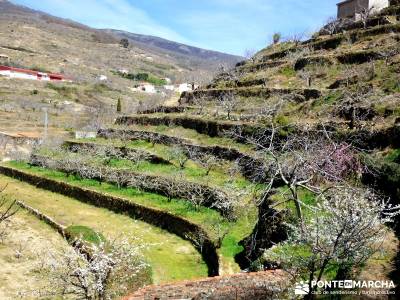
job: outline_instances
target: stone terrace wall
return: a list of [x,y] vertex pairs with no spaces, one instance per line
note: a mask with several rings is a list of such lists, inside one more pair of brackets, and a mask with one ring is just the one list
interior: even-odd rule
[[131,295],[124,298],[124,300],[140,300],[189,299],[226,300],[251,300],[286,299],[283,294],[287,286],[287,277],[286,279],[282,270],[272,270],[270,271],[251,273],[243,273],[227,276],[223,276],[192,281],[187,281],[156,286],[149,286],[142,289]]
[[169,146],[174,145],[182,146],[183,150],[189,150],[193,152],[192,155],[199,154],[209,154],[219,158],[231,161],[237,161],[243,176],[251,181],[258,182],[263,182],[267,175],[259,171],[265,169],[264,162],[247,154],[241,152],[234,148],[223,147],[218,145],[210,146],[191,144],[190,141],[185,139],[161,134],[161,133],[131,130],[103,129],[98,132],[99,137],[108,139],[123,138],[133,140],[144,140],[150,142],[155,142]]
[[[95,206],[108,209],[116,213],[122,213],[134,218],[148,223],[161,228],[182,238],[191,242],[195,248],[199,251],[207,265],[209,276],[215,276],[219,274],[219,260],[216,248],[213,242],[206,231],[198,225],[190,221],[183,218],[161,210],[144,206],[130,201],[126,199],[104,194],[55,180],[42,177],[8,167],[0,165],[0,174],[14,178],[30,184],[42,189],[61,194]],[[193,241],[190,237],[202,237],[203,244],[198,246],[198,243]]]

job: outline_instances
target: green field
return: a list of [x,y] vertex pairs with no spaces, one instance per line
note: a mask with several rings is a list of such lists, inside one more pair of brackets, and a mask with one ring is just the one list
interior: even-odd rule
[[158,283],[186,279],[203,277],[207,277],[207,266],[203,263],[200,255],[189,242],[165,231],[140,221],[134,220],[127,216],[116,214],[104,209],[94,207],[64,196],[39,189],[27,184],[4,176],[0,176],[0,185],[8,184],[7,188],[4,193],[7,196],[20,200],[53,218],[58,222],[66,226],[75,225],[83,225],[91,228],[103,234],[107,239],[111,239],[125,237],[130,239],[139,246],[143,245],[147,245],[143,255],[150,264],[153,270],[153,279],[154,283]]

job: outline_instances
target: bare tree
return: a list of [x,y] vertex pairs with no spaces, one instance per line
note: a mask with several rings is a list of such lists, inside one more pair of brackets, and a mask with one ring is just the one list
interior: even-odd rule
[[218,98],[218,103],[221,108],[227,113],[227,117],[230,121],[231,117],[231,113],[234,112],[237,107],[239,103],[238,99],[237,98],[234,94],[233,92],[223,92]]
[[327,19],[326,26],[325,24],[324,28],[331,36],[336,33],[337,33],[338,29],[338,28],[340,25],[340,20],[339,20],[335,17],[330,17]]
[[244,57],[249,60],[253,58],[257,51],[254,49],[245,49],[244,53]]
[[166,159],[172,163],[174,161],[178,162],[180,168],[183,169],[184,169],[186,164],[190,159],[190,153],[188,156],[186,149],[184,150],[179,146],[176,145],[172,147],[168,153],[168,158]]
[[298,76],[306,82],[306,86],[309,87],[311,87],[312,83],[312,78],[313,72],[304,69],[298,72]]
[[309,130],[301,134],[290,134],[285,138],[277,140],[276,136],[279,129],[273,125],[270,129],[258,134],[254,137],[244,137],[239,135],[257,148],[257,158],[265,161],[263,168],[257,171],[263,174],[269,174],[265,195],[269,195],[269,190],[278,182],[287,188],[289,195],[284,195],[284,200],[276,205],[291,201],[295,206],[297,218],[302,222],[303,218],[302,208],[307,206],[302,200],[300,194],[300,190],[306,190],[317,196],[323,193],[329,186],[320,187],[320,183],[324,181],[328,182],[340,182],[350,174],[358,173],[361,167],[352,149],[351,145],[343,144],[338,144],[333,141],[326,130],[318,131]]
[[[3,241],[7,234],[8,226],[8,222],[10,219],[12,217],[17,213],[18,209],[16,206],[16,201],[9,202],[8,199],[0,195],[0,240]],[[5,187],[1,188],[0,189],[0,194],[6,189],[7,185]]]
[[217,239],[216,244],[216,249],[221,248],[223,240],[227,235],[229,233],[229,229],[225,226],[222,225],[220,221],[214,220],[212,220],[209,224]]
[[197,113],[201,115],[204,111],[204,109],[206,106],[207,101],[206,100],[203,96],[193,95],[193,104],[198,107],[198,109]]
[[206,170],[205,175],[208,176],[211,171],[215,169],[219,166],[221,165],[221,160],[216,157],[216,156],[209,154],[204,154],[202,155],[195,155],[194,160],[201,166]]
[[375,8],[374,6],[370,7],[365,7],[359,3],[359,0],[357,3],[358,8],[358,12],[357,13],[360,19],[363,24],[363,28],[366,29],[368,25],[368,22],[371,16],[375,10]]

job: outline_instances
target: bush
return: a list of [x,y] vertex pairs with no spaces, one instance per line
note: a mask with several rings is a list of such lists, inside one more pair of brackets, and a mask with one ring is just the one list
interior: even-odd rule
[[121,113],[122,109],[121,99],[119,98],[118,97],[117,108],[117,112],[120,113]]
[[281,38],[281,33],[274,33],[273,36],[273,44],[278,44],[280,42]]
[[51,83],[47,83],[46,88],[48,88],[56,91],[61,95],[62,95],[66,97],[71,97],[72,95],[77,93],[78,91],[77,87],[71,86],[62,85],[58,85]]
[[125,48],[128,48],[129,47],[129,43],[128,39],[125,38],[120,40],[120,45]]
[[136,73],[138,74],[130,73],[126,74],[118,72],[117,73],[117,74],[124,78],[129,79],[135,81],[143,81],[148,82],[152,84],[160,86],[166,84],[166,81],[153,75],[146,73]]
[[292,66],[286,66],[280,70],[280,73],[283,75],[288,78],[296,76],[296,72]]

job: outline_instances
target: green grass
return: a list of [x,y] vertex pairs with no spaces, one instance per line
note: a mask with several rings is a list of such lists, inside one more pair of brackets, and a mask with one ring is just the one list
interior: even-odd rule
[[237,222],[230,222],[225,219],[217,212],[211,209],[203,207],[197,209],[188,202],[184,200],[174,199],[168,201],[167,197],[151,193],[143,192],[133,188],[119,188],[113,184],[103,183],[94,180],[86,179],[82,179],[75,176],[66,176],[66,174],[58,171],[34,167],[22,162],[7,162],[7,165],[26,172],[67,183],[73,185],[89,189],[106,194],[124,198],[135,203],[165,211],[189,220],[203,227],[209,234],[211,238],[217,240],[219,230],[228,231],[226,236],[219,251],[225,260],[233,265],[233,256],[242,251],[242,247],[238,245],[239,241],[248,236],[252,231],[257,220],[257,209],[251,202],[244,204],[247,209],[241,209]]
[[385,156],[385,160],[389,162],[391,162],[400,163],[400,149],[391,149],[388,154]]
[[70,243],[79,240],[84,243],[90,243],[88,244],[98,245],[105,242],[106,240],[104,236],[101,233],[97,232],[90,228],[86,226],[78,225],[70,225],[72,226],[68,226],[65,230],[67,237],[68,235],[68,240]]
[[344,96],[342,91],[335,91],[331,92],[322,98],[318,99],[315,101],[314,101],[312,105],[315,107],[315,106],[328,105],[333,105]]
[[[159,175],[173,178],[177,175],[182,176],[187,180],[217,187],[230,189],[233,187],[240,189],[241,188],[252,186],[253,185],[240,174],[234,174],[231,178],[229,170],[234,166],[232,162],[221,160],[219,166],[214,168],[207,174],[207,170],[191,159],[186,163],[184,168],[180,168],[178,161],[174,157],[170,147],[158,144],[154,145],[145,141],[134,141],[126,143],[116,140],[108,141],[110,140],[97,139],[95,140],[86,140],[89,142],[114,146],[124,146],[129,148],[147,151],[172,162],[172,165],[164,164],[157,164],[146,161],[135,163],[129,160],[123,159],[113,159],[107,160],[108,166],[120,169],[129,169],[135,172],[139,172],[159,176]],[[56,158],[65,155],[61,153],[56,153],[49,151],[41,153],[44,155],[49,155]],[[95,163],[100,164],[104,164],[104,159],[99,157]],[[91,160],[95,160],[95,157],[90,156]],[[81,139],[77,142],[83,142]]]
[[[208,146],[213,146],[217,145],[221,146],[234,148],[244,152],[252,153],[254,148],[250,145],[239,143],[227,137],[211,137],[205,134],[201,134],[194,130],[181,127],[182,126],[166,126],[162,125],[158,126],[153,126],[135,125],[129,127],[135,130],[148,131],[156,132],[167,135],[174,136],[187,139],[197,144]],[[120,128],[117,125],[116,128]]]
[[7,188],[4,193],[11,198],[17,198],[53,218],[58,222],[72,229],[74,233],[79,234],[83,233],[88,240],[96,240],[95,232],[101,232],[108,241],[125,238],[135,247],[143,247],[143,255],[152,267],[154,284],[179,280],[207,277],[207,266],[202,260],[200,255],[190,243],[176,236],[149,224],[133,219],[126,215],[114,213],[106,209],[95,207],[65,196],[36,188],[31,185],[0,175],[0,187],[8,183]]
[[78,91],[78,88],[75,86],[67,85],[63,85],[51,83],[47,83],[45,87],[53,90],[57,92],[62,96],[69,98],[73,98],[72,97],[77,95]]
[[286,66],[282,68],[279,71],[279,73],[283,75],[288,78],[294,77],[296,76],[296,72],[292,66]]

